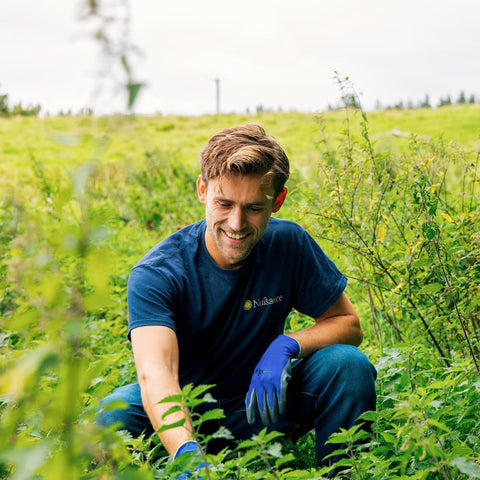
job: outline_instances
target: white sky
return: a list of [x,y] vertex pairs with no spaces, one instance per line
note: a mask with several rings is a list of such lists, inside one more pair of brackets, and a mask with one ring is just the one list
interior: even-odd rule
[[[340,92],[333,78],[335,71],[351,78],[365,108],[373,108],[377,100],[383,105],[391,105],[401,100],[417,103],[428,93],[433,104],[449,93],[455,101],[460,91],[480,97],[480,2],[476,0],[247,0],[233,2],[226,0],[131,0],[131,39],[144,53],[135,60],[134,76],[147,84],[134,108],[137,113],[168,113],[192,115],[215,112],[215,77],[220,79],[222,112],[254,112],[257,106],[316,112],[339,102]],[[86,106],[92,106],[96,114],[125,110],[126,101],[100,71],[100,45],[88,37],[95,24],[78,20],[79,7],[88,0],[2,0],[0,12],[0,93],[8,93],[10,103],[38,104],[51,113],[71,108],[74,113]],[[104,88],[95,95],[100,84]]]

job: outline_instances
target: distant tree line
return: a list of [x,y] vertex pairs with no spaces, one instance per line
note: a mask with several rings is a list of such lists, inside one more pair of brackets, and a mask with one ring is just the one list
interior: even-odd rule
[[[29,105],[24,107],[21,102],[11,107],[9,105],[8,94],[0,94],[0,117],[27,116],[38,116],[41,110],[41,105]],[[429,95],[426,93],[424,99],[415,103],[410,100],[406,102],[400,101],[392,105],[383,106],[378,99],[375,105],[375,110],[433,108]],[[436,107],[446,106],[456,104],[474,104],[480,101],[474,94],[466,95],[464,91],[461,91],[456,100],[452,100],[451,94],[444,98],[440,98]],[[362,108],[357,94],[346,93],[342,96],[341,105],[334,106],[329,104],[327,110],[336,110],[345,106],[350,106],[356,108]],[[93,115],[93,108],[85,107],[75,114],[71,109],[64,111],[62,110],[57,113],[58,116],[73,116],[78,115],[85,116],[89,116]],[[266,107],[261,104],[256,106],[255,110],[257,114],[277,111],[282,113],[283,109],[280,105],[277,109]],[[248,107],[245,112],[250,115],[251,111]]]
[[[376,101],[375,110],[396,109],[407,109],[430,108],[434,108],[429,96],[427,93],[423,99],[414,103],[413,101],[409,100],[406,102],[400,101],[392,105],[385,106],[378,100]],[[469,94],[468,98],[464,91],[461,91],[456,100],[452,100],[451,95],[448,95],[444,98],[440,98],[436,106],[434,107],[439,107],[457,104],[474,104],[480,101],[474,94]],[[328,105],[328,110],[336,110],[345,106],[350,106],[354,108],[362,108],[357,93],[346,93],[342,96],[341,105],[336,106]]]
[[[376,109],[392,109],[390,108],[400,109],[432,108],[435,106],[432,103],[428,94],[426,94],[423,100],[415,103],[410,100],[406,102],[401,101],[397,103],[392,106],[382,107],[380,103],[381,102],[377,102]],[[441,97],[435,107],[439,107],[446,106],[456,104],[475,104],[478,100],[474,94],[469,94],[468,99],[464,91],[461,91],[456,100],[452,100],[452,98],[449,94],[444,97],[445,98]]]
[[24,107],[21,102],[11,107],[9,105],[8,98],[8,94],[0,94],[0,117],[23,116],[38,116],[41,109],[41,105],[31,105]]

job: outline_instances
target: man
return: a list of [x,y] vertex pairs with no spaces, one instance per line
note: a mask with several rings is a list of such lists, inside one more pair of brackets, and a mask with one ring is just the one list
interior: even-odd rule
[[[336,448],[324,443],[333,432],[352,426],[362,412],[375,409],[375,369],[357,347],[363,338],[357,313],[344,292],[346,279],[305,230],[293,222],[271,218],[282,207],[287,193],[285,185],[289,175],[289,160],[282,149],[259,125],[250,124],[227,129],[212,137],[201,153],[201,174],[197,182],[198,198],[205,206],[205,219],[184,228],[158,244],[132,269],[128,284],[129,330],[139,383],[117,389],[105,402],[122,398],[128,405],[128,409],[108,411],[101,418],[106,425],[119,420],[133,435],[158,431],[162,426],[185,420],[182,426],[161,431],[159,438],[172,457],[201,448],[192,438],[192,428],[184,409],[164,415],[172,405],[157,402],[177,392],[186,384],[215,384],[212,394],[226,415],[224,424],[236,438],[247,438],[265,427],[301,435],[315,428],[317,465],[328,463],[324,458]],[[305,330],[283,334],[285,321],[293,308],[313,318],[315,323]]]

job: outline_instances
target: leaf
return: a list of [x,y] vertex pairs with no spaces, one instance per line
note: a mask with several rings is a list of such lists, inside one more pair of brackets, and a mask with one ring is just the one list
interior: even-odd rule
[[282,445],[279,443],[274,443],[268,447],[268,453],[272,456],[278,458],[282,457]]
[[423,258],[415,261],[413,264],[416,268],[428,267],[429,266],[433,263],[433,261],[432,259],[427,257],[428,258]]
[[[277,468],[286,463],[291,462],[295,460],[295,456],[292,454],[290,453],[276,459],[275,464]],[[300,478],[302,477],[298,477],[298,473],[294,478]],[[307,478],[311,478],[310,476]],[[304,477],[302,478],[306,478],[308,477]]]
[[29,382],[34,378],[38,378],[58,362],[58,355],[53,344],[44,344],[18,358],[16,365],[7,370],[0,378],[0,395],[7,395],[15,399],[28,391]]
[[34,473],[41,467],[48,457],[49,447],[47,441],[33,446],[23,447],[18,447],[3,451],[0,455],[0,460],[15,467],[15,470],[10,480],[28,480],[32,478]]
[[384,227],[380,227],[378,231],[378,237],[381,243],[384,243],[386,233],[386,229]]
[[193,388],[192,393],[192,397],[196,397],[200,396],[200,395],[213,387],[213,385],[207,384],[203,385],[200,385]]
[[171,429],[182,426],[185,424],[186,420],[186,418],[182,418],[182,419],[176,422],[160,427],[156,432],[158,434]]
[[435,293],[439,291],[444,287],[441,283],[436,282],[434,283],[428,284],[422,287],[419,291],[420,294],[430,294]]
[[447,426],[440,422],[432,418],[431,417],[428,421],[430,425],[436,426],[438,428],[448,433],[451,431]]
[[181,403],[183,400],[183,396],[181,393],[178,393],[170,395],[166,397],[165,397],[156,403]]
[[123,67],[125,71],[128,75],[131,75],[131,70],[127,60],[126,55],[122,55],[121,58],[121,62]]
[[131,468],[127,468],[127,469],[115,474],[115,480],[150,480],[152,477],[151,473],[147,471],[142,471]]
[[210,420],[215,420],[225,418],[225,417],[224,413],[222,409],[213,409],[207,411],[201,415],[201,420],[202,422]]
[[170,415],[174,413],[176,413],[183,410],[183,406],[179,404],[176,404],[172,406],[165,411],[162,416],[162,419],[164,419]]
[[376,411],[366,411],[359,417],[360,419],[368,421],[376,421],[379,417],[379,413]]
[[215,433],[211,435],[211,438],[221,438],[233,440],[235,438],[234,437],[230,431],[226,427],[222,426],[215,432]]
[[450,223],[454,223],[454,221],[450,215],[444,212],[441,215],[444,219]]
[[393,294],[400,290],[405,286],[405,282],[402,281],[391,290],[390,294]]
[[127,83],[128,95],[128,109],[131,111],[136,101],[136,99],[140,91],[145,85],[146,84],[140,83],[129,83],[128,85]]
[[450,465],[457,467],[461,472],[473,478],[480,478],[480,466],[473,461],[465,458],[457,457],[450,462]]
[[436,234],[436,230],[432,228],[428,228],[426,231],[426,236],[428,240],[433,240],[435,238]]
[[119,399],[107,403],[102,409],[104,411],[120,410],[128,408],[128,404],[124,401]]

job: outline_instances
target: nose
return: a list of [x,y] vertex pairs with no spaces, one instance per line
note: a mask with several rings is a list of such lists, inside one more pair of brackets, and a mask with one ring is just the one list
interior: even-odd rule
[[228,223],[230,229],[235,232],[238,232],[242,230],[244,226],[245,222],[245,218],[244,213],[241,208],[237,207],[237,208],[232,209],[229,216]]

